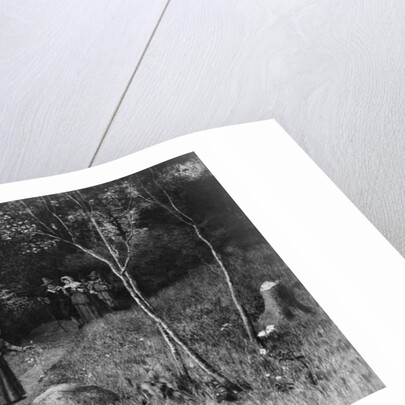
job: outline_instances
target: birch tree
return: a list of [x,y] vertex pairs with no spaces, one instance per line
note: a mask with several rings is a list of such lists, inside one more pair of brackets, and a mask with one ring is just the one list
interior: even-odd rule
[[4,241],[19,236],[23,253],[34,253],[54,246],[59,243],[67,244],[103,263],[120,279],[136,304],[156,325],[170,348],[177,364],[184,366],[173,345],[177,345],[203,371],[220,382],[232,385],[224,374],[211,365],[186,343],[156,312],[142,293],[129,270],[130,261],[138,239],[147,231],[137,225],[142,206],[137,199],[132,187],[132,183],[124,180],[104,188],[70,192],[52,196],[43,197],[32,200],[11,203],[0,212],[3,224],[1,236]]
[[179,221],[187,227],[191,229],[197,240],[207,247],[220,270],[223,276],[227,286],[233,303],[239,315],[247,335],[250,341],[260,345],[261,344],[256,335],[254,328],[244,307],[237,295],[235,287],[229,272],[219,254],[207,236],[205,236],[201,228],[193,218],[187,214],[184,208],[178,203],[174,199],[161,183],[172,184],[178,182],[190,181],[210,174],[203,164],[198,160],[193,160],[186,165],[174,164],[170,170],[161,171],[158,173],[151,169],[149,171],[149,182],[147,179],[147,184],[138,184],[138,187],[132,189],[136,196],[151,204],[155,204],[168,212]]

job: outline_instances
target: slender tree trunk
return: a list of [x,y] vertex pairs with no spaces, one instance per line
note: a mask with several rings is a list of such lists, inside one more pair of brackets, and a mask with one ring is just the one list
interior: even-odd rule
[[194,223],[192,226],[197,236],[210,250],[212,255],[219,266],[224,276],[233,301],[243,323],[246,332],[248,336],[251,341],[257,343],[259,342],[252,324],[243,306],[240,302],[238,298],[232,281],[228,271],[210,241],[207,240],[201,233],[197,226]]
[[187,345],[167,324],[163,319],[158,316],[148,302],[143,296],[136,283],[128,273],[127,268],[120,263],[118,256],[116,256],[113,249],[107,241],[96,220],[90,215],[90,220],[102,239],[114,262],[108,261],[109,267],[122,281],[132,297],[138,305],[156,324],[164,334],[164,339],[171,338],[177,345],[181,347],[186,354],[202,369],[207,373],[219,381],[230,382],[221,372],[217,370],[206,361],[196,352]]
[[228,271],[213,246],[211,242],[202,235],[198,227],[195,223],[193,219],[181,211],[177,206],[169,194],[156,180],[152,171],[152,177],[153,181],[164,194],[170,204],[171,208],[165,204],[161,203],[154,196],[154,201],[163,207],[182,222],[192,228],[198,239],[204,243],[209,249],[215,260],[218,264],[224,276],[234,304],[239,314],[246,332],[250,341],[255,343],[261,346],[261,342],[257,337],[253,326],[243,306],[238,299],[235,289]]
[[79,191],[77,192],[81,199],[79,200],[68,194],[73,201],[80,206],[83,211],[88,217],[100,237],[108,252],[110,257],[106,257],[84,246],[77,242],[67,226],[59,216],[53,210],[51,213],[63,227],[70,236],[70,239],[56,234],[52,229],[39,219],[25,203],[23,204],[33,218],[37,220],[46,231],[37,234],[44,235],[56,240],[64,242],[74,246],[80,250],[108,265],[111,270],[121,280],[133,299],[147,316],[153,320],[172,349],[174,348],[173,342],[179,346],[197,365],[209,375],[219,381],[231,384],[231,382],[218,370],[214,368],[177,335],[163,319],[157,315],[146,299],[143,296],[136,283],[127,272],[128,257],[124,265],[120,260],[118,252],[111,245],[106,238],[92,213],[92,209],[90,205],[81,195]]
[[232,383],[218,370],[217,370],[184,342],[181,337],[177,335],[163,319],[158,315],[155,312],[147,301],[142,295],[131,276],[126,272],[122,272],[110,263],[110,267],[115,274],[121,279],[133,299],[147,316],[152,319],[162,332],[166,340],[168,337],[175,343],[204,371],[209,375],[219,381],[230,384]]
[[179,372],[181,376],[189,377],[189,375],[185,364],[175,344],[165,330],[159,325],[158,328],[164,339],[169,347]]
[[[181,374],[188,376],[188,373],[182,358],[177,349],[175,344],[170,337],[170,336],[161,325],[158,325],[158,328],[162,336],[166,342],[169,347],[175,362]],[[132,288],[136,293],[143,301],[146,306],[150,308],[151,312],[153,310],[148,301],[144,298],[135,281],[129,274],[125,272],[126,278],[127,276],[128,281]]]

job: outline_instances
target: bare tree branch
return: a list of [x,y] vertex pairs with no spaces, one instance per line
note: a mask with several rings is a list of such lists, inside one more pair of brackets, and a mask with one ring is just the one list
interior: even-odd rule
[[91,215],[93,214],[93,211],[92,206],[89,201],[87,201],[79,190],[76,190],[72,192],[75,193],[79,198],[77,199],[83,208],[84,211]]
[[206,361],[196,352],[187,345],[170,327],[161,317],[157,315],[147,302],[132,289],[131,285],[126,277],[120,276],[121,280],[123,281],[125,286],[130,293],[132,297],[138,305],[159,327],[163,329],[172,340],[183,349],[186,354],[203,370],[217,380],[226,383],[230,383],[229,379],[222,374],[221,372],[217,370]]
[[52,235],[53,234],[55,233],[53,229],[49,227],[41,220],[40,220],[38,216],[36,216],[29,206],[22,200],[21,199],[21,204],[25,207],[30,215],[31,216],[44,228],[49,231]]
[[[36,234],[71,245],[100,261],[108,265],[115,275],[121,279],[133,299],[144,313],[156,323],[163,337],[171,349],[173,354],[177,356],[177,346],[199,366],[203,370],[209,375],[219,381],[225,382],[229,382],[228,378],[218,370],[211,365],[188,345],[154,310],[145,298],[139,289],[136,282],[127,271],[131,253],[131,248],[130,241],[136,233],[136,229],[133,224],[131,215],[128,216],[130,232],[123,237],[127,255],[123,265],[120,261],[118,249],[108,241],[107,237],[104,233],[101,225],[99,224],[90,202],[86,200],[80,192],[76,192],[66,194],[68,198],[76,204],[84,214],[90,222],[89,226],[93,228],[106,249],[103,254],[97,252],[84,246],[72,238],[66,236],[74,233],[74,229],[69,229],[69,225],[63,219],[54,208],[45,204],[45,208],[60,225],[59,230],[59,234],[44,222],[27,206],[25,206],[30,215],[38,222],[45,231],[41,232],[39,230]],[[184,220],[184,218],[172,208],[166,207],[152,196],[152,202],[166,208],[173,215],[180,220]],[[145,200],[150,199],[151,195],[146,194]],[[62,228],[68,233],[60,232]],[[174,359],[181,361],[179,356]],[[131,207],[132,201],[130,201],[129,207]]]
[[114,260],[118,267],[119,267],[120,271],[124,271],[118,257],[114,251],[114,250],[107,240],[100,227],[94,217],[91,214],[90,219],[90,220],[99,235],[105,246]]
[[150,203],[155,204],[163,208],[169,212],[171,214],[181,221],[187,224],[190,224],[186,221],[179,215],[165,204],[164,204],[157,199],[156,198],[153,194],[148,191],[144,185],[141,185],[142,189],[148,194],[149,198],[147,198],[143,195],[139,193],[138,194],[139,197]]
[[[169,202],[172,209],[168,208],[165,204],[159,203],[162,206],[175,215],[178,219],[192,228],[198,239],[204,243],[209,249],[212,255],[219,266],[223,274],[232,299],[242,321],[245,330],[248,336],[250,341],[261,344],[256,335],[254,328],[243,306],[240,302],[238,298],[232,281],[230,275],[223,262],[219,256],[211,242],[203,236],[200,230],[192,218],[191,218],[185,214],[179,209],[165,189],[157,182],[151,168],[152,178],[154,183],[163,193]],[[157,200],[155,196],[153,199]]]
[[46,209],[62,226],[69,235],[71,238],[73,242],[74,238],[74,237],[70,230],[62,219],[59,215],[57,215],[56,211],[52,203],[51,204],[52,209],[50,209],[44,197],[41,197],[42,200]]
[[90,249],[89,249],[78,243],[69,240],[62,237],[44,232],[39,232],[37,231],[33,233],[36,235],[43,236],[44,236],[72,245],[84,252],[105,263],[109,265],[112,263],[109,260]]
[[151,168],[150,171],[152,175],[152,180],[157,187],[161,190],[168,200],[171,206],[177,214],[183,218],[184,218],[183,222],[185,222],[189,221],[191,224],[194,223],[193,219],[188,216],[178,209],[178,208],[174,203],[171,197],[155,178],[154,172]]

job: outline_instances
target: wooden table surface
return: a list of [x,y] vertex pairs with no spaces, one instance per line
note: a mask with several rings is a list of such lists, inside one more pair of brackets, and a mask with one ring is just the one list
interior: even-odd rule
[[275,118],[401,253],[405,252],[405,2],[398,0],[220,0],[63,0],[2,0],[0,14],[0,183],[61,173],[84,168],[120,157],[165,140],[195,131],[226,125]]

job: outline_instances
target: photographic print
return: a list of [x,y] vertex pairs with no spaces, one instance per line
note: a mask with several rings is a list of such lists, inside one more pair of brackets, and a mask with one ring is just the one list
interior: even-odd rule
[[220,403],[294,405],[300,404],[337,405],[352,404],[384,387],[382,382],[264,238],[210,172],[196,154],[190,153],[115,181],[84,189],[0,204],[0,405],[15,403],[44,405],[105,404],[213,404]]

